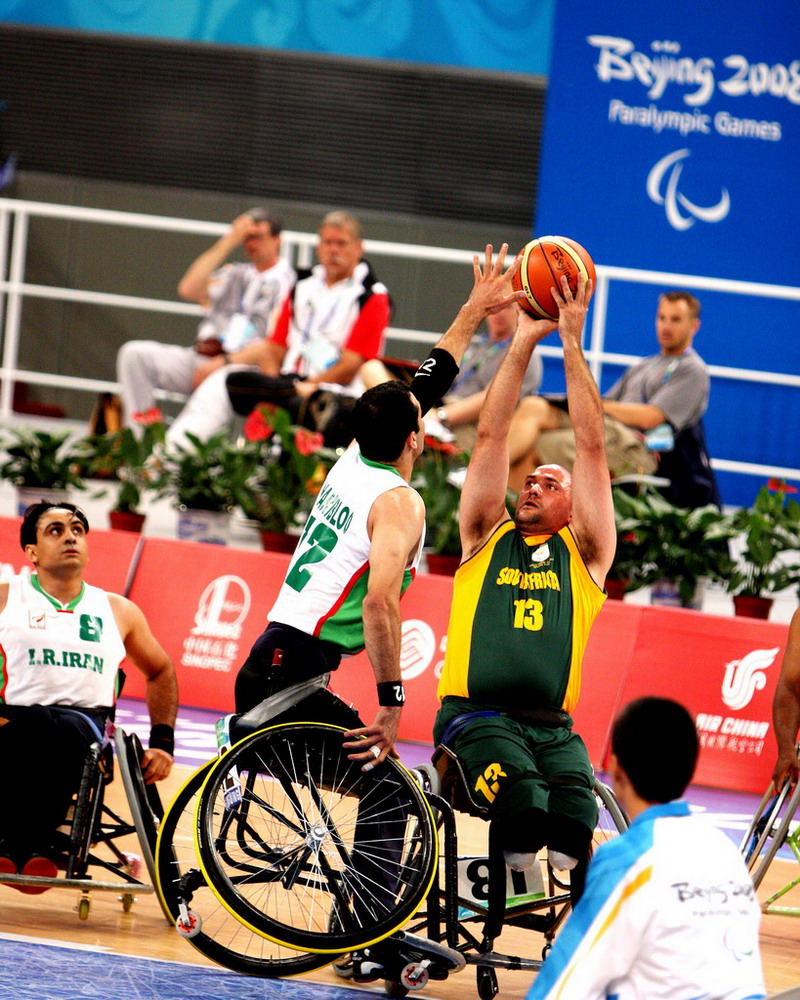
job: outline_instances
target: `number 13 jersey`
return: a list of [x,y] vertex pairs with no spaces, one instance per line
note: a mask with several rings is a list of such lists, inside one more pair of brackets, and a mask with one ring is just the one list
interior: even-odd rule
[[510,519],[501,524],[478,552],[460,566],[455,576],[444,666],[438,689],[438,697],[457,696],[477,700],[499,710],[550,707],[570,712],[578,701],[581,679],[581,663],[591,627],[606,597],[591,577],[568,527],[552,535],[523,536]]

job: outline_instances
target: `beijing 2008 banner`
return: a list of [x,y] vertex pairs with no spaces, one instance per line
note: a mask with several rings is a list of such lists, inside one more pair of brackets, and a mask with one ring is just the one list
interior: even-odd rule
[[[557,0],[535,234],[561,233],[585,245],[597,264],[777,286],[800,286],[800,187],[795,179],[800,156],[800,4],[795,0],[691,0],[654,4],[597,3],[593,0]],[[766,478],[758,469],[799,469],[796,427],[800,390],[789,382],[774,384],[752,379],[713,376],[705,426],[724,504],[749,505]],[[766,298],[720,288],[696,291],[703,305],[702,326],[694,345],[707,364],[728,372],[751,369],[794,379],[800,371],[800,303],[784,296]],[[642,357],[657,351],[653,325],[657,296],[665,286],[637,284],[616,279],[609,286],[603,350],[610,354]],[[604,362],[599,385],[604,392],[619,375],[624,365]],[[557,366],[545,365],[544,392],[559,391]]]
[[665,4],[598,3],[593,0],[559,0],[557,5],[536,231],[570,233],[590,247],[597,263],[779,284],[796,284],[800,278],[800,241],[797,237],[797,190],[794,178],[800,158],[800,7],[795,0],[708,0],[701,4],[679,0]]

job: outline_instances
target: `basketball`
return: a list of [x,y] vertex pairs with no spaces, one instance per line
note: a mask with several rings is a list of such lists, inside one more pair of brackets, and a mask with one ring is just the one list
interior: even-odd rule
[[530,241],[520,252],[522,258],[519,269],[512,279],[513,289],[525,291],[526,299],[520,301],[521,307],[536,318],[558,319],[558,308],[551,293],[551,287],[561,288],[561,278],[566,275],[572,294],[576,294],[578,274],[582,273],[586,279],[596,283],[596,271],[592,260],[586,249],[573,240],[560,236],[545,236]]

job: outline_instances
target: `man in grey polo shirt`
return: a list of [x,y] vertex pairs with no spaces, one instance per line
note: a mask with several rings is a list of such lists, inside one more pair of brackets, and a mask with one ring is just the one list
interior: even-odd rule
[[[607,453],[610,472],[615,476],[636,472],[656,474],[671,481],[661,492],[678,506],[695,507],[720,501],[707,454],[701,420],[707,407],[710,382],[707,367],[691,345],[700,324],[700,302],[687,291],[671,291],[659,296],[655,327],[660,352],[644,359],[628,369],[603,397]],[[569,470],[574,460],[574,437],[567,411],[558,401],[537,397],[523,399],[512,422],[510,437],[511,468],[509,485],[516,490],[531,463],[560,464]]]

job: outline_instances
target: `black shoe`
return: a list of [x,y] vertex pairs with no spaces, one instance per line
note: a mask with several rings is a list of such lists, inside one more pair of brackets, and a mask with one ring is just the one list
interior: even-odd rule
[[378,954],[370,948],[352,952],[352,966],[353,970],[352,981],[359,983],[371,983],[386,978],[386,967]]

